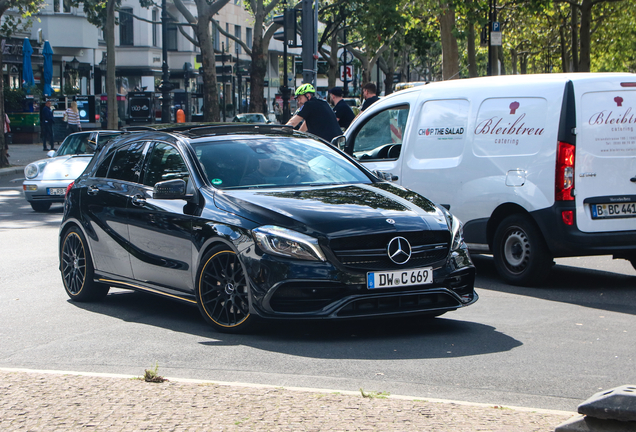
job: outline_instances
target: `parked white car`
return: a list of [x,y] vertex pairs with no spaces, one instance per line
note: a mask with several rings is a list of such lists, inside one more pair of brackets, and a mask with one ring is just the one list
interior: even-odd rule
[[124,132],[108,130],[99,130],[101,131],[80,132],[69,135],[56,151],[52,150],[47,153],[48,158],[36,161],[26,166],[24,171],[25,179],[23,186],[25,197],[32,207],[34,211],[41,212],[47,211],[53,203],[60,203],[64,201],[67,187],[73,181],[82,173],[90,161],[97,147],[103,144],[112,138],[120,135]]
[[581,256],[608,254],[629,260],[636,269],[636,74],[578,73],[489,77],[439,82],[400,91],[378,101],[356,118],[346,132],[346,152],[368,167],[448,208],[465,223],[464,235],[472,253],[492,253],[499,273],[509,283],[525,285],[538,284],[547,277],[554,257]]

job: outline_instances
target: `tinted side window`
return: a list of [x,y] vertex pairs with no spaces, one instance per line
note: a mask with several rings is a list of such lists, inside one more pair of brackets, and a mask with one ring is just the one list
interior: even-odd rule
[[100,164],[96,171],[95,172],[95,177],[99,177],[103,178],[107,177],[108,171],[109,168],[113,158],[113,156],[115,152],[111,151]]
[[402,142],[402,136],[406,127],[406,123],[409,111],[409,106],[400,106],[387,109],[378,113],[367,121],[356,134],[353,146],[353,152],[354,156],[361,160],[370,159],[396,159],[399,155]]
[[177,179],[183,179],[187,182],[189,178],[189,172],[182,157],[176,148],[171,145],[163,143],[156,143],[153,147],[143,178],[143,184],[152,187],[157,183],[163,181]]
[[107,177],[109,178],[132,182],[136,182],[140,171],[145,142],[138,142],[119,148],[113,158]]

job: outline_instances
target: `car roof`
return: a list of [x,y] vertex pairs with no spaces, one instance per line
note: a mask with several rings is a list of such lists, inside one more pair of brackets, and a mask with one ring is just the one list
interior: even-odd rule
[[283,137],[307,138],[321,141],[321,138],[305,132],[294,130],[292,126],[273,124],[233,123],[221,123],[209,124],[202,125],[198,124],[164,124],[127,127],[123,136],[109,140],[107,145],[110,149],[113,146],[118,147],[133,141],[142,140],[160,140],[175,143],[185,140],[193,144],[225,139],[231,135],[233,140],[242,137],[260,138],[276,136]]

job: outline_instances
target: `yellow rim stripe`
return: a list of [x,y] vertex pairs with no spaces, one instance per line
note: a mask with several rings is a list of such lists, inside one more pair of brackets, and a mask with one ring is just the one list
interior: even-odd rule
[[[199,298],[202,298],[201,291],[201,287],[202,279],[204,272],[204,270],[212,259],[218,255],[222,253],[231,253],[237,255],[233,251],[229,250],[220,251],[215,254],[211,257],[209,259],[206,263],[201,273],[199,280],[198,288],[199,294]],[[206,308],[201,305],[206,314],[209,318],[211,320],[216,324],[222,327],[229,328],[238,326],[244,322],[250,316],[249,312],[245,317],[245,318],[238,323],[233,325],[228,325],[220,324],[210,316]]]

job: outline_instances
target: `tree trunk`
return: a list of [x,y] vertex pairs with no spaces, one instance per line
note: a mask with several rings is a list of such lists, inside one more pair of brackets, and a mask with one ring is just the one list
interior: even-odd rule
[[571,48],[572,58],[572,64],[573,72],[578,72],[578,54],[579,50],[578,33],[578,9],[576,5],[571,5],[571,34],[572,44]]
[[328,89],[335,88],[337,79],[339,77],[340,73],[338,57],[338,33],[335,31],[330,41],[330,48],[331,52],[330,55],[325,56],[323,53],[323,58],[327,61],[329,65],[328,76]]
[[593,5],[591,0],[583,0],[580,8],[581,12],[580,35],[580,57],[577,72],[590,72],[591,56],[591,23],[592,7]]
[[476,56],[475,41],[475,24],[472,22],[468,22],[467,52],[468,69],[469,73],[469,77],[477,77],[478,73]]
[[518,60],[518,56],[517,51],[514,47],[511,50],[511,73],[515,76],[518,72],[517,66]]
[[107,103],[107,125],[108,129],[115,130],[119,128],[118,121],[116,78],[115,37],[115,6],[116,0],[108,0],[107,7],[107,15],[105,32],[107,51],[107,72],[106,81]]
[[383,72],[385,72],[385,82],[384,80],[385,88],[385,97],[393,92],[393,78],[395,71],[395,53],[393,49],[389,49],[388,53],[387,70]]
[[561,52],[561,56],[562,72],[568,72],[569,66],[569,60],[567,51],[567,47],[565,29],[565,25],[561,25],[559,29],[559,39]]
[[442,74],[443,80],[454,79],[459,78],[459,58],[457,41],[455,37],[452,33],[455,27],[455,10],[449,5],[443,5],[442,15],[439,17],[442,48]]
[[[9,162],[6,156],[6,138],[4,132],[4,126],[2,130],[3,131],[0,135],[0,168],[9,166]],[[0,85],[0,117],[4,121],[5,112],[4,111],[4,85]],[[0,48],[0,72],[3,68],[3,62],[2,51]],[[0,47],[4,38],[0,36]],[[1,19],[2,14],[0,14]]]
[[213,41],[210,35],[210,21],[200,17],[200,21],[194,28],[201,50],[201,57],[203,72],[203,93],[204,101],[203,118],[205,122],[216,122],[220,121],[220,116],[218,92],[217,88],[215,55]]
[[[248,112],[257,113],[263,112],[264,102],[264,79],[267,71],[268,55],[268,51],[264,45],[262,32],[256,32],[255,30],[251,56],[252,61],[250,75],[250,102]],[[262,29],[262,24],[260,26]]]

